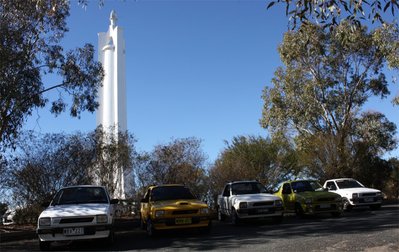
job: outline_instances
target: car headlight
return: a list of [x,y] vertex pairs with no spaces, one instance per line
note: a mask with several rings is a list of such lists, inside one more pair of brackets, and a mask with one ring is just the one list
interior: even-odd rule
[[108,218],[107,215],[97,215],[96,218],[96,222],[99,223],[106,223],[108,222]]
[[155,212],[155,217],[158,218],[164,215],[165,213],[165,211],[164,210],[160,210]]
[[240,201],[239,206],[240,209],[247,208],[247,202],[241,202]]
[[47,217],[43,217],[45,218],[40,218],[39,221],[39,226],[50,226],[51,224],[51,218]]
[[376,196],[381,197],[382,196],[382,192],[378,192],[377,191]]
[[358,198],[358,194],[357,193],[353,193],[352,196],[353,199]]
[[207,208],[201,208],[200,210],[200,214],[209,214],[209,209]]
[[275,202],[275,206],[278,207],[282,207],[283,203],[282,200],[276,200]]
[[305,199],[305,204],[311,204],[312,202],[312,198],[309,198]]

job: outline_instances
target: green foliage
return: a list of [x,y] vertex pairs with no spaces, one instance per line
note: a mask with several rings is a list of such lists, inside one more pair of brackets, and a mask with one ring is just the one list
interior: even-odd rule
[[250,137],[241,136],[234,137],[231,143],[226,143],[226,147],[222,152],[212,168],[210,169],[211,193],[214,197],[220,193],[227,182],[237,180],[258,180],[271,190],[275,188],[278,183],[297,173],[297,156],[291,145],[288,141],[282,140],[274,142],[267,138],[248,136]]
[[341,20],[347,20],[359,26],[361,22],[367,19],[373,23],[376,22],[384,23],[383,13],[390,11],[393,17],[396,13],[394,12],[399,10],[399,3],[395,0],[376,0],[372,1],[356,0],[294,0],[296,1],[288,0],[271,0],[267,7],[269,9],[277,3],[280,4],[285,4],[286,14],[290,19],[292,28],[296,28],[298,24],[309,21],[322,24],[325,27],[330,27],[339,24]]
[[195,138],[184,138],[173,140],[169,143],[162,145],[157,145],[151,153],[146,153],[141,155],[136,166],[136,175],[140,188],[145,188],[150,185],[169,184],[183,184],[189,187],[195,194],[201,198],[205,198],[208,190],[208,186],[206,178],[205,163],[206,158],[201,148],[201,141]]
[[0,217],[4,215],[4,214],[8,209],[8,204],[4,203],[0,203]]
[[94,132],[86,134],[77,133],[69,135],[63,134],[47,134],[41,135],[30,131],[20,135],[17,142],[16,149],[10,152],[7,158],[7,164],[4,175],[6,186],[12,190],[14,203],[21,206],[40,204],[46,202],[50,202],[54,194],[61,188],[65,186],[84,184],[100,184],[107,187],[112,194],[115,187],[114,174],[116,165],[123,165],[125,171],[132,168],[131,164],[135,154],[134,147],[134,139],[132,135],[120,133],[119,143],[115,140],[111,140],[111,133],[107,133],[98,129]]
[[18,209],[16,210],[15,215],[13,219],[15,223],[20,225],[31,224],[37,224],[37,221],[40,214],[44,209],[42,206],[35,204],[34,205],[30,205],[24,208]]
[[93,148],[95,155],[95,164],[91,169],[91,173],[94,177],[94,181],[99,184],[107,187],[111,196],[116,192],[116,179],[121,179],[114,176],[123,176],[119,171],[123,172],[125,174],[132,174],[133,162],[137,154],[134,147],[136,141],[135,137],[127,132],[121,132],[112,127],[104,130],[100,125],[90,136],[93,142],[92,148]]
[[354,30],[349,23],[343,22],[328,32],[320,26],[309,24],[302,26],[299,31],[292,31],[285,34],[283,42],[279,48],[280,57],[285,66],[276,70],[272,87],[266,87],[263,94],[264,103],[263,114],[261,121],[262,126],[270,130],[274,137],[288,133],[294,136],[301,164],[311,170],[314,175],[320,178],[329,178],[337,176],[348,176],[353,175],[353,167],[358,166],[360,159],[376,157],[395,148],[397,143],[395,139],[396,125],[387,120],[384,115],[378,112],[367,112],[360,115],[360,110],[367,100],[372,96],[386,97],[389,93],[388,86],[383,70],[386,65],[397,68],[396,62],[398,58],[399,46],[397,38],[399,31],[397,25],[386,25],[374,31],[368,32],[365,26]]
[[[69,1],[34,0],[30,1],[20,0],[11,1],[1,0],[0,5],[0,126],[0,149],[9,144],[13,144],[26,117],[32,114],[33,109],[43,107],[50,101],[44,95],[52,90],[57,90],[58,98],[51,102],[51,112],[57,115],[66,110],[68,101],[64,97],[71,97],[70,115],[78,118],[83,110],[93,112],[98,105],[96,101],[97,90],[101,83],[103,75],[103,71],[100,63],[94,61],[94,47],[89,44],[77,49],[66,52],[59,44],[64,35],[68,30],[65,19],[69,16]],[[58,76],[61,83],[43,83],[42,77],[49,74]]]

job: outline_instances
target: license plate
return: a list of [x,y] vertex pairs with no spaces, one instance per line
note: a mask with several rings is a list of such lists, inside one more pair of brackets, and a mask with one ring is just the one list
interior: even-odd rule
[[320,204],[320,208],[326,209],[324,208],[329,208],[332,206],[329,204]]
[[257,209],[258,213],[268,213],[269,211],[269,209],[258,209],[258,211]]
[[175,224],[180,225],[187,224],[191,224],[192,222],[191,218],[176,218],[175,220]]
[[375,200],[372,198],[365,198],[364,201],[367,202],[372,202]]
[[76,228],[64,228],[63,230],[63,234],[66,236],[73,236],[84,235],[84,228],[82,227],[78,227]]

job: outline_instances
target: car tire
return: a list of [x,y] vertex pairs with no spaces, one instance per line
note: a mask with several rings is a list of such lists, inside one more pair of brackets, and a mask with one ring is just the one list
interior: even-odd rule
[[283,215],[279,216],[277,216],[273,218],[273,223],[278,224],[282,223],[283,221]]
[[142,230],[146,230],[146,224],[143,219],[144,218],[140,217],[140,227]]
[[111,246],[115,243],[116,237],[115,238],[115,233],[114,231],[110,231],[110,233],[108,237],[106,239],[106,244],[107,246]]
[[219,206],[217,209],[217,215],[218,221],[225,221],[226,217],[226,215],[224,215],[221,211]]
[[240,223],[240,219],[237,214],[236,210],[233,208],[232,207],[231,214],[231,223],[234,225],[238,225]]
[[40,241],[39,239],[39,247],[41,251],[49,251],[51,247],[51,242],[45,241]]
[[340,212],[332,212],[331,214],[332,216],[337,218],[341,216],[343,214]]
[[379,210],[381,208],[381,204],[377,204],[375,205],[370,205],[370,209],[373,210]]
[[152,222],[150,218],[147,219],[146,227],[147,235],[150,237],[155,237],[156,235],[156,230],[155,230]]
[[301,206],[299,205],[301,204],[296,203],[295,206],[295,212],[298,217],[304,217],[304,212]]
[[346,211],[350,212],[352,210],[352,206],[347,198],[344,198],[343,201],[343,210]]

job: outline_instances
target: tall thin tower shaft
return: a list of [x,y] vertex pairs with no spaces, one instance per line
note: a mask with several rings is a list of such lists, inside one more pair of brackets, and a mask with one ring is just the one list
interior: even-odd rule
[[[113,10],[110,15],[110,24],[107,32],[98,33],[98,60],[102,63],[105,73],[103,82],[103,86],[99,90],[99,107],[97,113],[97,126],[101,125],[106,132],[113,134],[117,137],[118,131],[122,132],[126,132],[127,128],[126,103],[126,81],[125,76],[126,72],[125,63],[125,42],[122,28],[116,25],[117,19],[116,13]],[[124,188],[124,180],[123,167],[117,167],[114,176],[114,183],[116,183],[114,197],[123,198],[125,197]]]

